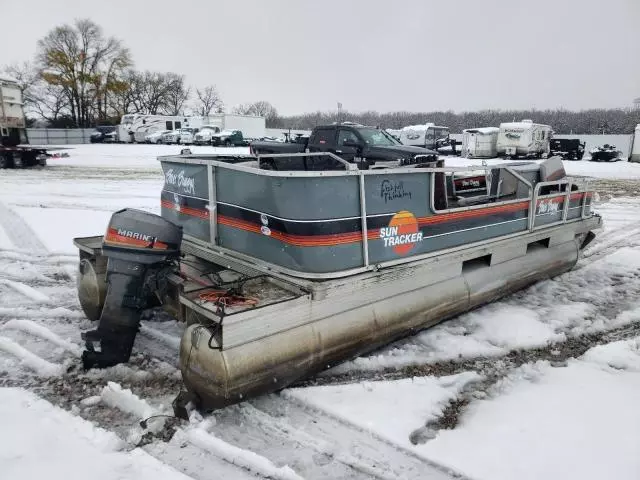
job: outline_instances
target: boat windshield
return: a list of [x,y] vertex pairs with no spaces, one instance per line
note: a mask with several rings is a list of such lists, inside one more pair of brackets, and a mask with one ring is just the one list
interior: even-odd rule
[[363,138],[366,144],[376,146],[393,146],[401,143],[394,139],[391,135],[384,131],[373,128],[361,128],[357,130]]

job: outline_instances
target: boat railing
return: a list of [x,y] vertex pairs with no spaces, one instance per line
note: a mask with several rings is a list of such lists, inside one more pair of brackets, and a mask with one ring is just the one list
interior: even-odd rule
[[[326,156],[346,166],[346,171],[281,171],[265,170],[236,163],[227,163],[213,155],[164,156],[161,161],[206,166],[208,190],[209,234],[207,240],[187,234],[188,239],[230,256],[252,258],[219,243],[217,210],[220,202],[216,186],[216,179],[220,170],[230,170],[241,171],[247,174],[269,177],[317,177],[345,175],[349,176],[358,175],[358,186],[360,229],[364,233],[361,239],[362,259],[360,265],[340,271],[317,273],[293,270],[287,267],[260,260],[268,271],[279,271],[288,275],[310,278],[336,278],[362,271],[368,271],[431,256],[434,252],[419,253],[402,258],[381,260],[371,257],[371,247],[368,232],[367,182],[372,176],[413,173],[430,174],[430,213],[435,216],[461,211],[475,211],[479,209],[500,207],[524,202],[528,205],[521,232],[532,232],[562,224],[588,218],[591,212],[588,202],[590,191],[584,188],[577,188],[577,184],[566,177],[556,180],[535,182],[525,178],[524,174],[534,168],[517,169],[518,164],[487,164],[459,167],[439,167],[422,166],[418,168],[406,167],[378,170],[359,170],[355,164],[346,161],[331,152],[312,152],[256,155],[253,159],[274,158]],[[486,201],[440,210],[434,208],[435,179],[438,174],[473,173],[483,172],[495,174],[496,170],[504,170],[525,188],[518,187],[517,194],[513,190],[513,183],[505,180],[509,186],[507,191],[501,191],[502,175],[497,180],[496,188],[490,190],[490,182],[488,178]],[[574,211],[581,208],[579,215]],[[477,242],[490,241],[486,239]]]
[[[570,187],[571,183],[568,179],[562,179],[560,180],[538,182],[535,186],[531,199],[529,213],[529,230],[531,231],[556,225],[566,223],[571,191]],[[549,205],[556,202],[551,201],[563,196],[563,206],[561,219],[553,222],[540,225],[535,224],[536,217],[548,213],[540,206]],[[542,195],[540,193],[541,189],[547,187],[557,187],[559,191],[563,190],[561,186],[565,186],[564,192],[555,192]],[[542,203],[548,199],[551,203]]]

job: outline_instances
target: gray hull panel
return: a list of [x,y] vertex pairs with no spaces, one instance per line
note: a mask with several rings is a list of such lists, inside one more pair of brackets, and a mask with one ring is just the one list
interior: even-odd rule
[[[393,289],[400,292],[389,296],[386,284],[373,285],[369,295],[363,296],[359,306],[321,317],[322,303],[337,303],[331,296],[321,301],[309,299],[306,309],[315,313],[317,319],[263,338],[223,350],[208,348],[209,331],[201,325],[190,325],[181,340],[181,370],[186,387],[198,397],[204,409],[220,408],[252,396],[277,390],[299,379],[380,347],[390,342],[518,290],[534,282],[558,275],[571,269],[578,260],[579,240],[571,236],[569,240],[558,243],[551,242],[549,247],[532,248],[522,239],[514,239],[510,245],[492,253],[492,263],[470,264],[447,259],[445,269],[437,262],[431,266],[434,282],[428,285],[429,271],[425,269],[419,278],[399,275]],[[282,307],[281,316],[299,315],[305,308],[287,308],[286,302]]]

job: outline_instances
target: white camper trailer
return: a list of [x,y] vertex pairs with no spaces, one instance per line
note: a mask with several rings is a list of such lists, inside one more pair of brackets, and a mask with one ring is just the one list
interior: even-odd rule
[[118,130],[118,138],[120,142],[129,143],[145,143],[146,136],[152,133],[165,130],[176,130],[185,127],[195,127],[191,123],[191,117],[185,116],[152,115],[136,114],[127,114],[122,117]]
[[423,125],[414,125],[403,127],[400,132],[400,141],[405,145],[415,146],[434,150],[443,146],[449,145],[450,137],[449,128],[444,126],[437,126],[431,122]]
[[550,148],[550,138],[552,134],[552,130],[551,126],[542,124],[536,124],[529,120],[523,120],[520,122],[513,122],[500,124],[497,142],[497,156],[515,157],[519,156],[541,158],[549,154]]
[[636,127],[631,139],[629,153],[628,161],[633,162],[640,163],[640,123]]
[[497,156],[497,141],[499,130],[497,127],[485,127],[481,128],[463,129],[462,140],[462,147],[461,156],[468,158],[493,158]]

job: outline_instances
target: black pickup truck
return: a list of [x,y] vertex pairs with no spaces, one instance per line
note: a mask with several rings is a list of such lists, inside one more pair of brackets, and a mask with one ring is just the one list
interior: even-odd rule
[[[342,123],[315,127],[308,139],[302,138],[295,142],[255,141],[250,144],[250,152],[255,155],[265,155],[261,162],[264,168],[279,169],[322,170],[338,167],[336,160],[326,156],[304,157],[296,162],[294,157],[282,158],[284,157],[269,158],[268,154],[284,154],[330,152],[348,162],[357,164],[360,169],[376,168],[394,166],[405,166],[437,162],[438,152],[423,148],[404,145],[385,131],[377,128],[353,124]],[[293,164],[299,165],[296,169]]]

